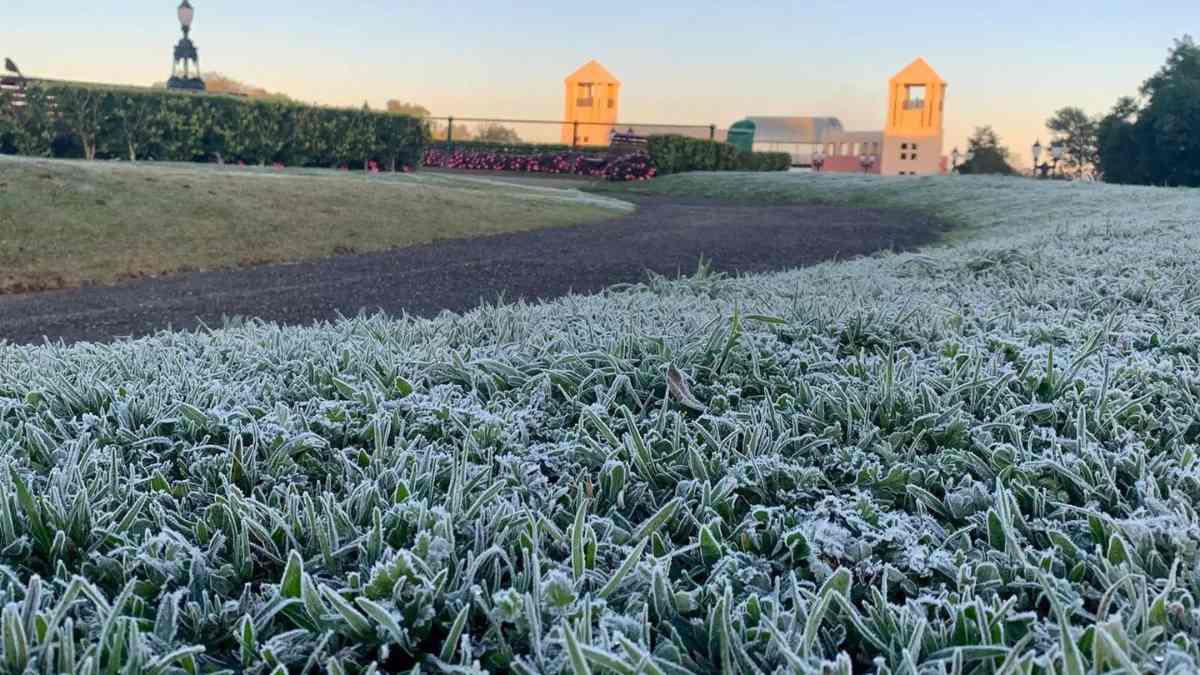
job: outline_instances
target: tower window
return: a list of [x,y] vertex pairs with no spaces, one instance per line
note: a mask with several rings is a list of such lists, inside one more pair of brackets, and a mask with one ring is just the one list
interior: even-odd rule
[[906,97],[903,106],[905,110],[915,110],[924,108],[926,91],[925,85],[905,85]]
[[917,158],[917,154],[913,153],[911,156],[911,159],[915,161],[918,157]]
[[903,153],[900,155],[900,159],[902,160],[906,160],[909,158],[908,157],[907,153]]
[[578,85],[577,100],[577,107],[593,107],[593,83],[582,83]]
[[902,143],[901,148],[901,149],[906,150],[908,149],[908,144],[906,143]]

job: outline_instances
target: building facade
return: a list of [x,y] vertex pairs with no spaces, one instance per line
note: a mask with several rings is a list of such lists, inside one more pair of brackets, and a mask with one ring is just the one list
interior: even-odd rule
[[765,152],[781,152],[791,154],[793,166],[810,166],[815,153],[822,149],[828,139],[844,131],[839,119],[832,117],[799,117],[751,116],[735,123],[725,135],[727,141],[746,151]]
[[[840,172],[866,172],[884,175],[934,175],[946,172],[942,155],[944,139],[943,120],[947,84],[924,59],[918,58],[889,80],[888,105],[884,130],[871,132],[844,132],[829,136],[824,148],[825,160],[822,170]],[[864,157],[869,161],[864,168]]]
[[621,83],[603,65],[593,59],[565,79],[565,109],[561,140],[565,145],[602,146],[608,145],[610,136],[618,119]]

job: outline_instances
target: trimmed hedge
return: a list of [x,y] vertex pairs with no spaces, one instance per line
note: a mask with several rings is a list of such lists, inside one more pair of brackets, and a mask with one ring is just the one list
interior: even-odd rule
[[321,107],[216,94],[200,94],[129,88],[110,88],[74,83],[32,82],[26,89],[26,105],[17,109],[0,100],[0,151],[36,156],[238,162],[257,164],[280,163],[305,166],[367,165],[373,161],[391,168],[417,165],[430,138],[427,124],[419,118],[391,113]]
[[658,135],[649,137],[648,152],[654,161],[660,175],[697,171],[785,171],[791,167],[791,157],[786,153],[746,153],[727,143],[673,135]]
[[789,153],[775,152],[742,152],[741,157],[743,164],[742,169],[750,171],[770,172],[777,171],[788,171],[792,165],[792,157]]

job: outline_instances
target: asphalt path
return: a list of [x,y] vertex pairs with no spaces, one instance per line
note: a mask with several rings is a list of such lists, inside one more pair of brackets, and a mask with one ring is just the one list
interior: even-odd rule
[[285,324],[300,325],[365,312],[432,316],[446,310],[461,312],[498,298],[536,300],[597,291],[615,284],[645,281],[648,270],[664,275],[691,274],[703,256],[715,270],[730,273],[750,273],[789,269],[835,258],[846,259],[887,249],[907,250],[932,241],[946,229],[938,221],[908,212],[796,204],[770,205],[639,197],[637,212],[600,223],[432,243],[379,253],[348,255],[287,264],[205,272],[92,287],[0,297],[0,340],[15,343],[103,341],[173,329],[194,329],[200,325],[219,326],[226,317],[254,317]]

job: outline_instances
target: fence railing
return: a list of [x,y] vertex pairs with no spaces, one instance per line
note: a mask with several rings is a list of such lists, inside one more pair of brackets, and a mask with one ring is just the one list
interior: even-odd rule
[[726,132],[712,125],[664,123],[604,122],[576,120],[551,120],[446,116],[429,118],[436,148],[440,145],[451,150],[456,142],[477,141],[515,145],[565,146],[575,150],[586,149],[604,150],[613,143],[616,136],[645,137],[653,135],[674,134],[709,140],[725,140]]
[[24,105],[24,79],[13,76],[0,76],[0,94],[7,98],[9,104],[14,108],[18,108]]

